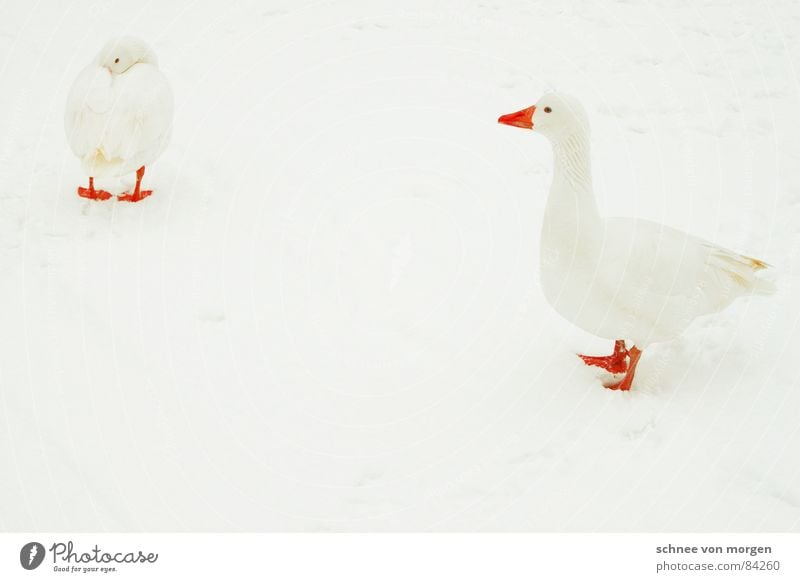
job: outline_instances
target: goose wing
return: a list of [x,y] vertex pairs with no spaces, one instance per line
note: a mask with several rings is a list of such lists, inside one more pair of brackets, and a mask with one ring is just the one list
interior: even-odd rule
[[752,293],[766,293],[773,289],[771,283],[758,278],[757,273],[769,266],[763,261],[740,254],[679,230],[647,220],[637,219],[608,219],[607,226],[614,233],[624,233],[613,237],[615,241],[611,246],[620,258],[619,272],[625,283],[641,289],[642,293],[691,300],[698,314],[712,312],[723,308],[737,297]]

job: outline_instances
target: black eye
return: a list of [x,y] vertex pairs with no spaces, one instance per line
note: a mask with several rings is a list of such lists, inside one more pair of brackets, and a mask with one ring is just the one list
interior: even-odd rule
[[544,108],[544,112],[547,113],[553,112],[552,111],[551,107],[548,106]]
[[117,63],[119,63],[119,60],[121,59],[117,58],[116,58],[114,62]]

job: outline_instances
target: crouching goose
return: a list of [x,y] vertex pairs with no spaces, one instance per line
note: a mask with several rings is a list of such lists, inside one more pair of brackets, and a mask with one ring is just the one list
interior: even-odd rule
[[94,188],[94,177],[116,177],[136,172],[136,184],[133,192],[120,195],[118,200],[136,202],[150,195],[153,191],[140,189],[146,166],[156,160],[163,151],[170,137],[173,113],[173,102],[170,86],[158,67],[155,53],[142,41],[132,37],[124,37],[109,42],[77,77],[67,100],[65,115],[65,128],[69,144],[89,178],[88,188],[78,187],[78,196],[98,200],[106,200],[112,197],[110,192]]

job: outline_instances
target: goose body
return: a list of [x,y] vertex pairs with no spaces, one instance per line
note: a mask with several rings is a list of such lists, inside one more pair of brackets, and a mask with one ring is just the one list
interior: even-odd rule
[[[162,154],[170,138],[173,113],[173,101],[170,86],[160,69],[153,51],[142,41],[131,37],[124,37],[108,43],[95,58],[77,77],[67,99],[64,122],[68,142],[74,154],[80,159],[83,170],[90,178],[90,189],[80,189],[79,194],[84,195],[94,191],[91,179],[95,177],[116,177],[137,172],[137,190],[146,165],[151,164]],[[111,195],[84,196],[105,199]]]
[[[604,217],[599,214],[592,189],[588,117],[578,102],[566,95],[548,94],[532,107],[500,118],[500,122],[541,132],[551,140],[554,156],[554,175],[544,217],[541,239],[541,280],[545,297],[560,315],[589,333],[616,341],[612,356],[581,356],[586,363],[603,367],[612,372],[626,372],[625,379],[609,387],[629,390],[641,350],[649,344],[673,339],[684,331],[696,317],[721,311],[739,296],[772,292],[773,286],[755,275],[768,266],[764,262],[735,252],[676,229],[643,219],[619,217]],[[631,340],[635,346],[628,351],[624,340]]]

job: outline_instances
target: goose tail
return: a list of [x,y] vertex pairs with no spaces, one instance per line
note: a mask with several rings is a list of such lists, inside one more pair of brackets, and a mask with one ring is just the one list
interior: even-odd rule
[[711,254],[713,262],[726,280],[740,290],[742,294],[769,295],[775,293],[777,288],[772,280],[758,276],[760,271],[771,268],[771,264],[759,259],[743,255],[718,247],[712,247]]

